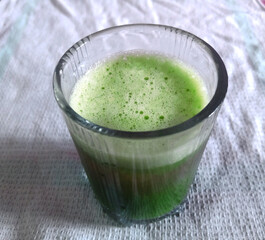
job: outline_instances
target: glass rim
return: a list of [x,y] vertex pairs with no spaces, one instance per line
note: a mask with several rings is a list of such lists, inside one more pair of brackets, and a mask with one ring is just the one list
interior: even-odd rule
[[[98,31],[87,36],[78,41],[63,54],[55,68],[53,76],[53,89],[55,98],[58,104],[63,111],[65,113],[72,119],[80,125],[85,128],[97,133],[110,136],[124,138],[154,138],[179,133],[188,129],[189,129],[198,124],[211,115],[222,103],[226,94],[228,86],[228,75],[224,64],[218,53],[210,45],[200,38],[191,33],[181,29],[165,25],[153,24],[129,24],[125,25],[121,25],[108,28]],[[101,126],[86,119],[73,110],[66,100],[62,91],[61,84],[61,80],[62,70],[67,62],[69,53],[70,55],[87,42],[92,38],[103,33],[117,29],[128,29],[131,27],[144,27],[142,26],[149,27],[170,29],[170,31],[174,31],[190,37],[197,43],[203,47],[212,59],[216,68],[218,81],[217,82],[217,86],[214,94],[207,105],[198,113],[194,116],[181,123],[167,128],[145,131],[127,131],[112,129],[107,127]]]

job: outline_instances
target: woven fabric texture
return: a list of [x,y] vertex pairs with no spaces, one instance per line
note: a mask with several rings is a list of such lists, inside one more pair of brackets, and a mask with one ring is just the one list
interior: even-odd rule
[[[0,177],[0,239],[125,239],[265,239],[265,64],[265,49],[264,45],[265,33],[265,11],[257,1],[224,0],[220,1],[200,0],[176,1],[165,0],[129,1],[116,0],[110,1],[30,0],[26,1],[10,0],[1,0],[0,5]],[[135,225],[128,227],[120,227],[107,216],[103,212],[95,198],[54,97],[52,89],[52,77],[54,68],[62,54],[79,39],[96,31],[109,27],[129,23],[152,23],[169,25],[189,31],[203,39],[215,48],[225,62],[229,77],[229,90],[200,164],[195,182],[188,196],[188,202],[182,212],[177,216],[172,216],[158,222],[146,225]]]

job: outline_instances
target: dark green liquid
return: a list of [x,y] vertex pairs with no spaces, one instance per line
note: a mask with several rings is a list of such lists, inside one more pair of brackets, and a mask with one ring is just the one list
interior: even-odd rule
[[98,199],[103,206],[104,210],[121,223],[153,220],[169,213],[175,209],[178,205],[182,203],[186,196],[194,178],[204,147],[204,145],[200,147],[197,151],[174,164],[169,165],[146,170],[134,168],[132,166],[128,168],[115,165],[105,164],[98,162],[93,155],[86,152],[76,144],[78,151],[92,187]]

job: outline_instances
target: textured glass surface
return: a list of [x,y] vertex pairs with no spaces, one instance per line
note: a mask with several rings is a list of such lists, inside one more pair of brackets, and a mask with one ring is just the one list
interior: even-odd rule
[[[109,29],[91,35],[76,43],[62,58],[56,68],[54,76],[54,88],[55,96],[62,110],[71,135],[76,146],[92,187],[97,198],[106,212],[115,219],[124,224],[134,222],[146,222],[158,219],[169,214],[178,211],[187,194],[196,172],[199,162],[227,89],[227,76],[225,68],[218,54],[207,44],[191,34],[181,30],[166,26],[154,25],[128,25]],[[202,111],[192,118],[176,126],[160,130],[144,132],[134,132],[118,131],[99,126],[79,116],[69,105],[69,97],[76,82],[96,62],[114,54],[133,50],[140,50],[156,52],[177,58],[193,68],[200,74],[205,84],[210,100],[208,104]]]

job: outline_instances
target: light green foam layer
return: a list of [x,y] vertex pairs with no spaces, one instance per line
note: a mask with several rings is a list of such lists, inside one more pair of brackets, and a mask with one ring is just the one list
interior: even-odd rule
[[97,64],[86,73],[77,83],[71,96],[70,103],[71,107],[79,114],[90,121],[102,126],[118,130],[133,131],[144,131],[161,129],[178,124],[190,118],[198,113],[206,105],[207,99],[206,91],[199,76],[192,70],[188,68],[181,63],[164,56],[137,53],[127,53],[123,55],[118,55],[101,62]]

